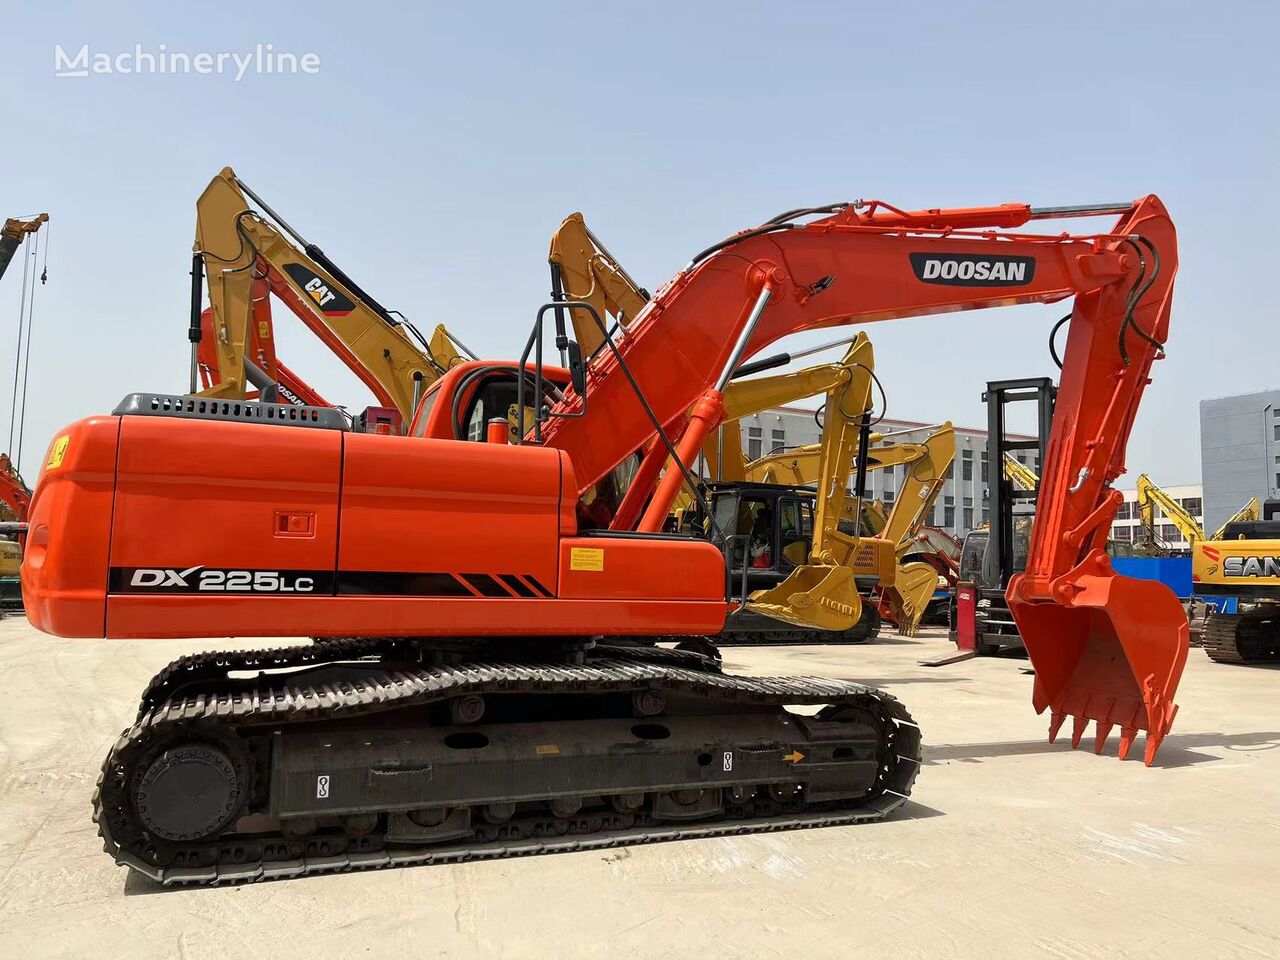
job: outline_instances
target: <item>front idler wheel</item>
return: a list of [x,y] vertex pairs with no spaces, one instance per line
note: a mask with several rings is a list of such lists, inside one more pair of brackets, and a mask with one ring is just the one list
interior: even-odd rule
[[139,820],[150,833],[170,842],[198,842],[214,838],[236,819],[245,805],[248,796],[247,767],[234,761],[230,750],[207,742],[188,742],[173,745],[159,752],[144,769],[137,782],[133,799]]

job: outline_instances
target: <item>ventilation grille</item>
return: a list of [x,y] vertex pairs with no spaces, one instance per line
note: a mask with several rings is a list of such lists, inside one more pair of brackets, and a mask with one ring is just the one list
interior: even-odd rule
[[125,397],[113,411],[114,415],[163,417],[256,423],[338,430],[348,430],[348,423],[343,413],[335,408],[227,400],[191,396],[141,393],[134,393]]

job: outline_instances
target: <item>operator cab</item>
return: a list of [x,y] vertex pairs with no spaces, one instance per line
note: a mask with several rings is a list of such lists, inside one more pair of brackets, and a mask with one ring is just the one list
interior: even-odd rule
[[740,598],[745,570],[747,593],[774,588],[808,560],[813,540],[816,493],[810,488],[784,485],[743,483],[713,483],[708,486],[711,512],[715,522],[707,525],[707,535],[724,553],[734,595]]
[[[429,387],[419,404],[409,429],[410,436],[471,441],[485,441],[487,422],[492,419],[506,419],[510,422],[509,437],[514,442],[520,419],[516,413],[519,391],[520,374],[515,363],[507,361],[472,361],[456,365]],[[563,388],[569,383],[569,372],[561,368],[543,367],[542,385],[544,406],[561,400]],[[527,429],[533,422],[535,377],[532,371],[525,370],[523,422]]]

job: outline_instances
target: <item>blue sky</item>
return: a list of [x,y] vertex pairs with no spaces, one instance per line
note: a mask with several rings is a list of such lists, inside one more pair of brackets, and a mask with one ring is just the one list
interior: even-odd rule
[[[914,208],[1021,201],[1048,206],[1162,195],[1179,226],[1181,262],[1168,359],[1158,365],[1130,446],[1129,468],[1169,484],[1199,480],[1198,399],[1277,386],[1275,279],[1280,204],[1275,41],[1280,20],[1274,4],[832,4],[730,3],[400,5],[274,2],[244,9],[175,3],[10,3],[0,38],[0,91],[7,145],[0,158],[0,215],[51,212],[50,283],[38,292],[24,463],[30,480],[51,434],[70,419],[107,410],[131,389],[183,390],[187,375],[186,311],[195,196],[226,164],[388,307],[402,310],[424,328],[444,321],[483,356],[515,356],[547,291],[546,242],[563,215],[578,209],[636,278],[653,289],[705,245],[787,208],[869,196]],[[1060,308],[1041,306],[902,321],[869,327],[893,417],[982,424],[985,380],[1053,373],[1044,339]],[[192,52],[246,52],[259,43],[321,58],[315,76],[132,76],[54,77],[54,45],[114,53],[142,45]],[[368,393],[282,310],[278,330],[286,360],[334,399],[360,408]],[[0,427],[6,427],[22,264],[0,281]]]

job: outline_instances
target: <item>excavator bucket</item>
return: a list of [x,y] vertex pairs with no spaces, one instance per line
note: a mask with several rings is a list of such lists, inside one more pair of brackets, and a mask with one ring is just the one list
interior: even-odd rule
[[1053,743],[1068,716],[1072,718],[1072,747],[1078,747],[1090,720],[1095,721],[1094,750],[1100,754],[1113,727],[1120,727],[1119,757],[1125,760],[1139,730],[1146,730],[1145,761],[1149,767],[1178,710],[1172,699],[1186,662],[1190,633],[1186,616],[1174,593],[1164,584],[1115,575],[1103,554],[1096,560],[1101,573],[1077,575],[1066,591],[1075,595],[1055,602],[1025,600],[1020,597],[1021,575],[1012,579],[1008,592],[1009,604],[1035,670],[1033,705],[1038,714],[1050,710],[1049,739]]
[[861,615],[861,602],[852,570],[845,566],[806,565],[797,568],[779,586],[753,594],[748,604],[748,608],[779,620],[797,625],[823,630],[840,631],[848,630],[857,624]]
[[891,618],[896,622],[898,635],[914,637],[924,612],[937,587],[938,577],[937,571],[929,564],[921,562],[910,562],[897,569],[893,586],[886,590],[886,596],[889,602]]

